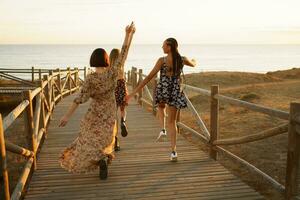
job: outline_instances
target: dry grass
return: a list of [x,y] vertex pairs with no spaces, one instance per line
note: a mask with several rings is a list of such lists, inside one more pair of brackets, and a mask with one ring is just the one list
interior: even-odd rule
[[[186,82],[198,87],[210,88],[209,84],[214,84],[219,83],[222,89],[221,93],[227,96],[286,111],[289,111],[289,106],[290,102],[299,100],[300,96],[300,69],[293,69],[291,70],[263,74],[219,72],[194,74],[190,75]],[[285,178],[287,147],[287,133],[263,140],[246,144],[229,146],[225,148],[246,160],[271,176],[284,185],[285,183]],[[254,112],[227,104],[220,103],[220,133],[219,138],[232,138],[256,133],[276,126],[285,122],[285,121],[262,114]],[[222,163],[238,176],[241,176],[243,180],[247,182],[269,198],[272,199],[280,199],[284,198],[281,196],[258,177],[252,175],[245,168],[225,159],[221,159]],[[209,102],[209,98],[201,95],[195,95],[190,98],[192,102],[209,128],[209,115],[210,109]],[[192,115],[186,111],[182,114],[183,121],[195,129],[200,131],[196,124]],[[200,144],[205,151],[206,148],[201,143],[194,140],[199,146]]]

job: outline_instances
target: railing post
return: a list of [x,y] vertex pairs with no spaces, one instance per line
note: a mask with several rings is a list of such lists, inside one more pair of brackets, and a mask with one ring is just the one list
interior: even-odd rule
[[5,200],[10,200],[9,184],[9,180],[7,166],[6,150],[5,143],[4,132],[3,127],[2,116],[0,113],[0,143],[1,157],[2,173],[4,185],[4,190]]
[[217,141],[219,130],[219,100],[213,97],[219,93],[219,86],[217,85],[212,85],[211,88],[211,99],[210,120],[210,127],[211,137],[209,142],[210,144],[210,152],[209,154],[212,159],[217,160],[217,152],[213,147],[213,143],[216,139]]
[[87,67],[84,67],[84,80],[86,80],[87,72]]
[[[136,88],[137,82],[137,68],[133,67],[132,68],[132,83],[133,81],[132,87],[133,89]],[[137,98],[136,94],[135,96],[135,100]]]
[[79,81],[78,82],[79,78],[78,69],[76,66],[75,71],[74,77],[75,87],[79,86],[78,85]]
[[[48,82],[47,83],[45,87],[45,89],[44,93],[45,99],[50,109],[51,107],[51,103],[49,97],[50,97],[49,90],[49,75],[44,75],[43,77],[44,81]],[[48,111],[51,112],[51,110]]]
[[39,80],[42,80],[42,72],[40,68],[39,71]]
[[67,68],[68,72],[68,84],[69,94],[71,94],[71,74],[70,67]]
[[59,91],[60,95],[60,99],[62,99],[63,95],[62,94],[62,88],[61,79],[61,75],[60,68],[57,68],[58,75],[57,78]]
[[131,84],[131,72],[132,71],[128,70],[127,77],[127,83],[130,84]]
[[300,125],[299,121],[297,122],[296,118],[300,119],[300,103],[298,102],[292,102],[290,105],[289,125],[288,132],[288,148],[287,157],[286,178],[285,192],[286,198],[288,200],[297,199],[296,197],[300,198]]
[[[143,96],[143,89],[141,89],[138,93],[138,102],[141,106],[142,105],[142,101],[141,100]],[[139,69],[138,83],[139,85],[142,81],[142,78],[143,70],[141,69]]]
[[[32,95],[30,90],[28,90],[23,92],[23,98],[24,100],[28,100],[29,102],[28,106],[26,108],[26,113],[25,113],[27,121],[27,138],[30,151],[31,149],[34,153],[35,152],[37,145],[37,138],[35,134],[34,133],[34,127],[33,112]],[[34,169],[36,169],[36,157],[34,157]]]
[[44,101],[46,100],[44,94],[44,90],[42,86],[43,86],[43,80],[41,80],[40,83],[40,87],[42,88],[41,91],[41,111],[40,115],[41,113],[40,127],[44,128],[45,129],[45,133],[47,129],[46,128],[45,112]]
[[134,88],[134,75],[135,71],[134,73],[134,67],[132,67],[131,70],[131,80],[132,88]]
[[156,117],[157,112],[155,106],[155,96],[157,84],[157,80],[156,80],[158,76],[157,77],[157,73],[153,78],[153,95],[152,93],[153,98],[152,107],[152,111],[153,115],[155,115]]
[[35,70],[34,72],[34,67],[32,65],[32,81],[34,84],[35,77],[35,73],[34,75]]
[[53,85],[53,81],[55,81],[53,75],[53,70],[51,70],[49,71],[50,79],[49,83],[50,87],[50,95],[51,93],[50,100],[52,106],[52,102],[54,102],[53,107],[51,110],[52,111],[54,109],[55,105],[55,93]]

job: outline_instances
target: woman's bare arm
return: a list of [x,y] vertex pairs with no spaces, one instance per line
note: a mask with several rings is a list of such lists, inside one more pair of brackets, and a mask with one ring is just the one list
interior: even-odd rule
[[[122,74],[122,78],[124,75],[124,68],[125,62],[127,58],[128,54],[131,44],[133,36],[133,35],[135,31],[135,27],[133,31],[133,32],[130,32],[127,39],[128,40],[127,43],[128,43],[127,46],[123,44],[122,49],[124,48],[124,50],[125,54],[123,59],[125,60],[123,61],[121,61],[121,63],[119,67],[120,67],[118,71],[120,71],[117,73]],[[122,55],[122,51],[121,49],[121,54],[119,55]],[[124,43],[126,42],[125,40]],[[128,49],[125,49],[126,48]]]
[[78,107],[80,105],[78,104],[73,102],[69,108],[66,114],[61,118],[60,122],[59,127],[62,127],[66,125],[69,119]]
[[130,98],[134,95],[146,85],[158,72],[163,64],[163,58],[159,58],[154,67],[146,78],[135,88],[129,96],[128,98]]
[[187,57],[183,57],[183,64],[191,67],[195,67],[197,63],[196,64],[196,60],[192,59],[190,61]]
[[85,81],[84,81],[79,93],[74,99],[72,104],[70,106],[67,112],[60,120],[59,127],[62,127],[66,125],[69,119],[78,107],[80,103],[81,104],[84,103],[88,101],[90,97],[90,76],[88,75]]
[[127,58],[128,52],[130,47],[134,32],[135,32],[135,28],[133,22],[131,25],[126,27],[126,33],[121,50],[120,54],[116,63],[116,66],[113,66],[122,71],[124,71],[124,64]]

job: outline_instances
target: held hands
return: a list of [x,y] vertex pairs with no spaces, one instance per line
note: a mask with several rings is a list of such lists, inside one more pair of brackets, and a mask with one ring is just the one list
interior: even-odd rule
[[68,118],[67,116],[63,116],[60,120],[60,122],[59,127],[63,127],[67,124],[69,119]]
[[129,101],[133,96],[133,94],[130,94],[125,97],[126,101],[126,102],[130,102]]

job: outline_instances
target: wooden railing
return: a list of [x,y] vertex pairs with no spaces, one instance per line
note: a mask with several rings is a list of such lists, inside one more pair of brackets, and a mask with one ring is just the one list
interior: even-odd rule
[[[53,71],[53,69],[44,69],[33,67],[31,69],[27,69],[5,68],[0,68],[0,77],[2,77],[9,80],[13,80],[22,84],[31,86],[35,86],[34,82],[37,81],[41,81],[44,75],[50,74],[51,71]],[[85,67],[77,70],[82,71],[83,71],[83,77],[85,78],[88,73],[89,73],[91,69],[89,67]],[[68,72],[68,68],[64,69],[60,69],[58,68],[54,71],[67,72]],[[25,78],[23,78],[27,76],[30,76],[31,79],[29,80]],[[79,77],[81,80],[82,81],[83,80]]]
[[[32,174],[37,167],[36,158],[39,149],[44,137],[47,132],[47,128],[54,108],[57,102],[61,100],[65,96],[71,94],[79,89],[80,82],[79,73],[80,69],[84,71],[84,78],[88,72],[87,68],[81,69],[76,68],[72,69],[68,68],[67,69],[45,70],[38,70],[40,76],[36,82],[33,77],[32,82],[37,87],[33,90],[27,90],[22,92],[23,97],[23,101],[3,119],[0,113],[0,142],[2,162],[2,172],[3,176],[5,200],[13,199],[14,200],[20,199],[26,184],[30,178],[30,174]],[[6,151],[18,154],[27,158],[27,161],[12,194],[10,194],[8,173],[8,169]],[[19,146],[9,141],[5,140],[5,132],[22,113],[24,113],[24,120],[28,143],[29,148]],[[6,75],[10,73],[27,73],[31,70],[15,70],[0,69],[0,74]],[[16,80],[19,82],[31,82],[26,80],[14,77],[10,80]],[[34,74],[34,70],[30,71]],[[43,71],[43,79],[41,75]],[[6,78],[11,79],[7,75]]]
[[[290,200],[300,196],[300,114],[300,102],[294,102],[290,103],[290,113],[287,112],[243,101],[219,94],[219,85],[212,85],[210,90],[203,89],[188,85],[182,83],[183,90],[187,98],[188,107],[190,111],[194,116],[196,121],[199,126],[201,133],[197,131],[180,121],[180,116],[177,117],[177,126],[182,129],[191,132],[205,143],[209,148],[209,154],[211,158],[217,160],[218,154],[219,153],[241,164],[249,169],[250,171],[259,175],[281,193],[285,195],[286,199]],[[253,165],[229,151],[223,148],[222,146],[247,143],[264,139],[281,134],[288,132],[288,148],[286,170],[286,181],[284,186],[268,175]],[[246,109],[262,113],[285,120],[288,121],[287,122],[277,127],[262,131],[258,133],[230,139],[218,139],[219,131],[219,101],[236,106],[246,108]],[[200,116],[186,94],[188,91],[200,94],[210,98],[210,129],[209,131]],[[153,100],[154,96],[149,90],[148,85],[146,85],[139,93],[136,97],[140,104],[152,107],[154,116],[156,114]],[[141,70],[134,67],[126,73],[127,83],[134,88],[146,77]],[[154,77],[152,86],[156,86],[158,79]],[[147,96],[150,100],[146,100]]]

